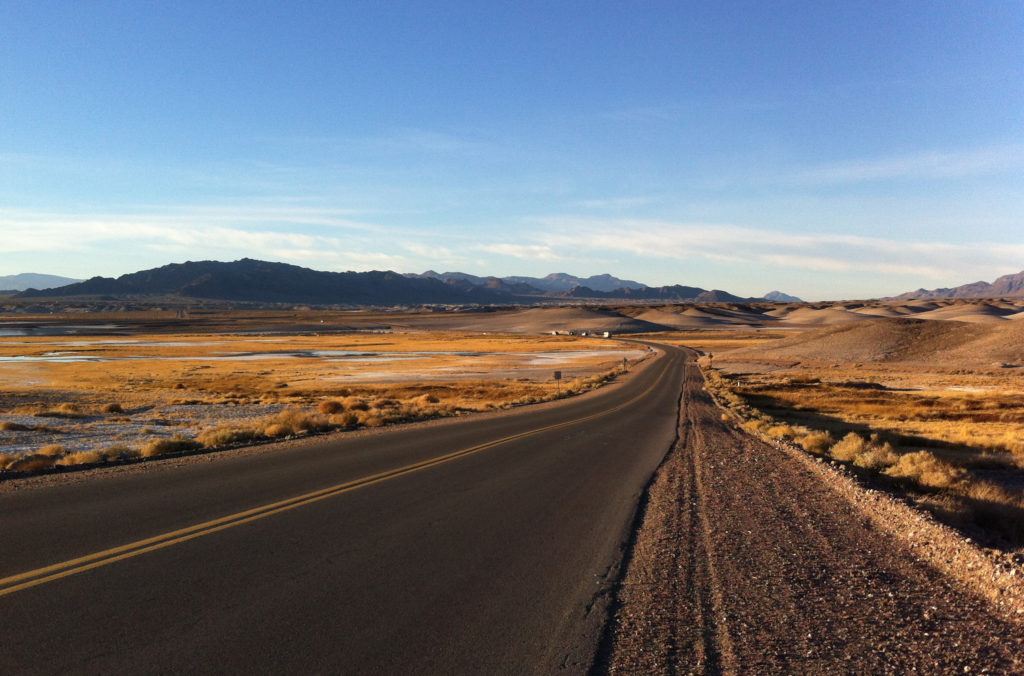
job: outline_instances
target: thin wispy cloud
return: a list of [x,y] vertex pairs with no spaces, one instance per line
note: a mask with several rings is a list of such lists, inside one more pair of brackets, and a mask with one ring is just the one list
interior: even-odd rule
[[785,178],[789,182],[803,184],[834,184],[867,182],[872,181],[950,179],[1008,171],[1024,167],[1024,145],[1014,144],[964,151],[942,152],[930,152],[907,155],[828,164],[809,168]]
[[[400,268],[409,262],[405,256],[375,249],[384,228],[332,216],[329,211],[301,209],[239,209],[215,207],[169,209],[163,214],[104,214],[82,215],[0,210],[0,228],[5,234],[5,251],[9,253],[100,252],[111,246],[129,250],[158,252],[164,255],[191,258],[227,258],[247,257],[314,263],[321,267],[363,270],[385,267]],[[318,234],[291,228],[294,223],[323,225],[329,234]],[[343,234],[334,232],[338,228],[347,229]]]
[[536,237],[556,255],[563,251],[607,256],[612,251],[644,258],[674,260],[682,263],[701,259],[723,263],[821,272],[872,273],[939,280],[948,279],[952,271],[987,278],[994,274],[1019,270],[1024,256],[1024,244],[925,242],[906,242],[882,238],[835,234],[801,234],[717,224],[630,220],[552,219],[546,221],[548,233]]
[[557,253],[551,246],[543,245],[529,245],[505,243],[481,245],[475,248],[481,251],[515,258],[532,260],[536,259],[545,260],[563,260],[567,257]]

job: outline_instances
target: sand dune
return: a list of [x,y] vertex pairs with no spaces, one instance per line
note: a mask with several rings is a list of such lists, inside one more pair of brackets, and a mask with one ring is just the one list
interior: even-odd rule
[[917,314],[915,318],[926,319],[962,321],[974,323],[997,322],[1005,321],[1005,317],[1012,312],[1008,310],[989,303],[957,303]]
[[447,330],[492,332],[543,333],[553,331],[576,331],[626,333],[662,331],[664,326],[633,318],[612,310],[583,308],[535,308],[504,311],[427,315],[407,319],[410,326]]
[[913,318],[879,318],[812,330],[763,346],[732,351],[728,356],[750,356],[754,355],[816,360],[851,361],[909,362],[926,363],[940,368],[965,366],[984,367],[1024,363],[1024,322],[975,323]]
[[800,307],[780,316],[787,324],[805,326],[827,326],[869,320],[870,317],[840,308],[832,307]]

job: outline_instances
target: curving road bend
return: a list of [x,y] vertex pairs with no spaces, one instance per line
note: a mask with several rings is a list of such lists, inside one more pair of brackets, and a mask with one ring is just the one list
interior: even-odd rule
[[643,489],[676,438],[684,355],[668,348],[663,356],[625,381],[578,400],[509,415],[394,429],[370,436],[326,438],[286,450],[0,495],[0,663],[6,673],[538,673],[587,673],[601,636],[620,562]]

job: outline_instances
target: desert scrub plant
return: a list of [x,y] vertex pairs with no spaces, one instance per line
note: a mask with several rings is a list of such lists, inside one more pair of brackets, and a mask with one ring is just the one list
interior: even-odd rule
[[150,441],[141,448],[140,453],[141,457],[152,457],[169,453],[185,452],[202,448],[202,444],[195,440],[187,438],[181,435],[176,435],[169,439],[155,439]]
[[854,432],[850,432],[841,440],[830,448],[830,455],[835,459],[844,462],[852,462],[862,453],[867,449],[868,445],[866,440],[862,437]]
[[330,421],[332,425],[347,428],[356,427],[359,423],[359,416],[355,413],[350,411],[331,416]]
[[98,449],[87,450],[69,453],[60,458],[56,461],[56,465],[61,466],[68,466],[99,463],[108,460],[103,451]]
[[203,430],[195,439],[206,448],[212,448],[237,443],[242,443],[257,440],[263,436],[262,431],[252,427],[233,425],[223,425]]
[[19,456],[9,453],[0,453],[0,469],[6,469],[8,465],[18,458]]
[[26,472],[30,472],[39,471],[52,468],[55,464],[56,458],[53,456],[33,453],[21,456],[11,462],[7,465],[6,469],[11,471]]
[[34,428],[30,426],[10,421],[2,421],[0,424],[0,431],[32,431]]
[[745,421],[741,424],[741,428],[752,434],[764,434],[770,424],[768,421],[757,419],[753,419]]
[[823,455],[827,453],[835,443],[835,440],[829,432],[813,431],[802,437],[799,441],[802,448],[807,452],[818,455]]
[[57,444],[50,444],[40,448],[36,452],[36,454],[49,456],[57,458],[62,456],[66,453],[66,449],[63,445]]
[[906,454],[900,457],[898,462],[883,472],[893,478],[906,478],[926,487],[940,489],[963,488],[968,479],[967,471],[940,459],[930,452],[923,450]]
[[343,403],[346,410],[353,411],[365,411],[369,409],[369,404],[361,398],[356,396],[349,396],[344,398]]
[[77,418],[83,418],[88,416],[83,412],[77,404],[66,402],[60,404],[54,408],[46,408],[38,410],[33,413],[36,417]]
[[318,409],[321,414],[329,415],[338,413],[344,410],[344,405],[342,402],[335,400],[327,400],[319,402]]
[[107,414],[124,413],[124,410],[121,404],[114,402],[112,403],[108,403],[103,405],[100,409],[101,413]]
[[139,457],[140,451],[123,444],[116,444],[104,448],[101,452],[106,460],[110,461],[127,460],[133,458]]
[[776,439],[792,439],[796,434],[796,430],[791,425],[785,424],[777,425],[769,427],[766,433],[769,437]]
[[867,469],[878,470],[892,466],[898,462],[900,457],[895,451],[889,442],[879,443],[874,441],[869,444],[867,449],[856,457],[853,461],[855,466],[862,467]]

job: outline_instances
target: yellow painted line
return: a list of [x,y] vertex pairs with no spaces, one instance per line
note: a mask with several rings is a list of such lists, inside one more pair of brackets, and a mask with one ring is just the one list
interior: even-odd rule
[[512,435],[409,465],[353,480],[291,498],[279,501],[88,555],[0,579],[0,597],[26,589],[194,539],[355,490],[425,469],[526,437],[582,423],[614,413],[645,397],[658,385],[668,372],[666,368],[651,386],[629,401],[602,412],[565,422]]

